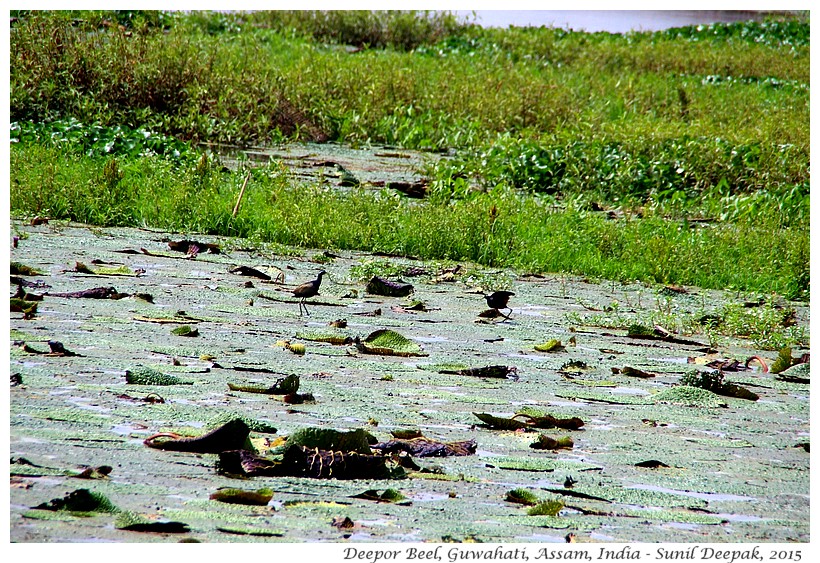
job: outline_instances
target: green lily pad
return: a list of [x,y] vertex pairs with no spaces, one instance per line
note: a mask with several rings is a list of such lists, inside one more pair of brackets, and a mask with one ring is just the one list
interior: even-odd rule
[[712,408],[717,407],[726,406],[726,402],[718,395],[710,391],[694,387],[684,385],[680,385],[660,392],[651,397],[657,403],[667,403],[688,406],[707,407]]
[[134,385],[154,385],[158,386],[181,385],[192,385],[193,381],[185,381],[173,375],[168,375],[148,367],[140,367],[133,370],[126,370],[125,374],[127,383]]
[[363,429],[357,429],[345,432],[324,428],[303,428],[288,436],[286,447],[297,445],[328,451],[355,452],[362,454],[371,454],[370,444],[378,443],[376,438]]
[[364,353],[400,356],[427,356],[419,344],[411,340],[397,332],[387,329],[380,329],[367,336],[365,340],[358,343],[357,347]]

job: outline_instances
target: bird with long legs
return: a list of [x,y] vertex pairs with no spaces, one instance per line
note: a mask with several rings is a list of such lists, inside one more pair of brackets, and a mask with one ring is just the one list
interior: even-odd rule
[[[516,295],[510,291],[496,291],[490,294],[483,294],[488,306],[496,311],[507,319],[510,319],[510,315],[512,314],[512,310],[508,305],[509,297]],[[509,314],[505,315],[500,311],[503,309],[509,310]]]
[[309,316],[310,314],[307,309],[306,304],[306,299],[318,295],[321,282],[322,276],[326,274],[325,270],[321,270],[316,279],[306,282],[293,289],[293,296],[301,299],[299,302],[300,317],[302,313],[303,308],[305,313]]

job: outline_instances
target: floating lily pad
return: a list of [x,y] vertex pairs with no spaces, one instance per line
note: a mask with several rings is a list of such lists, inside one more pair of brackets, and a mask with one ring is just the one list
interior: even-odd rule
[[651,397],[657,403],[667,403],[688,406],[706,407],[710,408],[726,406],[726,402],[718,395],[710,391],[694,387],[684,385],[680,385],[660,392]]
[[810,363],[800,363],[780,372],[781,373],[776,374],[775,378],[782,381],[797,383],[810,384]]
[[87,489],[78,489],[61,498],[56,498],[46,503],[41,504],[33,508],[41,510],[64,511],[75,513],[79,515],[89,515],[95,513],[116,513],[120,510],[103,494]]
[[177,336],[191,337],[195,337],[199,336],[198,328],[193,328],[188,325],[183,325],[172,330],[171,333]]
[[389,488],[380,493],[375,489],[370,489],[358,494],[352,496],[352,498],[359,498],[378,502],[391,503],[400,503],[406,500],[406,497],[397,490]]
[[338,330],[331,331],[329,330],[310,330],[306,331],[301,331],[296,333],[296,337],[302,339],[312,341],[330,343],[330,344],[339,345],[349,344],[353,342],[353,339],[350,335]]
[[273,490],[266,488],[251,491],[234,488],[222,488],[211,494],[209,498],[223,503],[249,505],[265,506],[269,503],[273,496]]
[[536,505],[540,502],[539,497],[530,491],[520,488],[506,492],[505,501],[531,506]]
[[424,352],[420,345],[397,332],[387,329],[381,329],[373,332],[367,336],[365,340],[358,343],[357,347],[363,352],[371,354],[376,354],[400,356],[428,356]]
[[364,429],[357,429],[345,432],[326,428],[303,428],[289,435],[287,439],[287,447],[294,444],[322,450],[352,452],[357,452],[363,454],[371,454],[371,445],[379,441]]
[[128,511],[120,513],[116,519],[114,524],[117,529],[139,532],[166,533],[186,533],[190,531],[188,525],[181,522],[162,520],[154,520],[133,512]]
[[564,508],[564,503],[559,500],[548,500],[546,501],[542,501],[530,508],[527,512],[528,515],[533,516],[558,516],[559,511]]
[[233,391],[241,391],[251,393],[285,395],[297,392],[300,384],[300,376],[292,374],[278,380],[271,386],[251,384],[240,384],[228,383],[229,389]]
[[140,367],[132,370],[126,370],[125,375],[126,379],[126,383],[134,385],[152,385],[159,386],[182,385],[192,385],[193,381],[185,381],[175,376],[163,373],[148,367]]

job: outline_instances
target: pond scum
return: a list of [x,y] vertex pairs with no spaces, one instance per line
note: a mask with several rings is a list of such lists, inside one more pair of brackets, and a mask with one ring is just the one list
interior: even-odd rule
[[[601,541],[614,542],[807,541],[809,536],[809,376],[778,377],[767,366],[808,366],[808,308],[801,302],[744,300],[735,293],[634,284],[595,283],[581,278],[503,275],[513,293],[508,314],[487,318],[484,295],[496,288],[474,284],[502,277],[465,261],[454,266],[393,257],[381,276],[394,281],[409,268],[432,273],[414,280],[413,298],[426,307],[407,307],[407,298],[369,292],[361,267],[374,257],[348,251],[315,263],[315,251],[270,252],[234,238],[203,237],[217,252],[178,252],[172,234],[147,230],[95,227],[52,221],[35,225],[14,222],[19,238],[12,284],[40,297],[36,311],[11,310],[11,541],[284,541],[456,542]],[[725,321],[736,306],[776,310],[783,350],[757,347],[751,316],[743,336]],[[321,270],[329,273],[305,316],[292,289]],[[622,315],[620,329],[584,321],[577,312],[617,307]],[[79,271],[70,266],[78,262],[124,265],[139,275]],[[285,274],[250,282],[238,266]],[[174,333],[167,323],[197,326],[196,348],[190,336]],[[541,353],[532,348],[551,339],[567,344]]]

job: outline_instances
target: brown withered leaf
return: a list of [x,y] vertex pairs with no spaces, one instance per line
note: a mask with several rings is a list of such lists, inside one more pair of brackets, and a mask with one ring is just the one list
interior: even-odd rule
[[99,287],[95,288],[73,292],[59,293],[46,293],[45,295],[56,297],[73,298],[111,299],[118,300],[129,296],[129,294],[124,293],[120,293],[113,287]]
[[365,289],[368,294],[379,295],[393,297],[404,297],[410,295],[414,290],[412,285],[400,281],[396,282],[385,279],[375,275],[368,283]]
[[387,442],[371,445],[371,448],[387,453],[393,453],[403,451],[418,457],[435,457],[458,456],[465,456],[474,454],[477,446],[475,440],[460,441],[444,443],[424,437],[419,437],[408,439],[395,439]]
[[[184,437],[171,433],[162,433],[156,434],[144,440],[144,444],[149,447],[166,450],[197,453],[218,453],[230,450],[235,450],[243,448],[250,432],[248,425],[242,420],[237,418],[199,437]],[[159,438],[168,438],[163,441]]]
[[229,273],[233,273],[239,275],[255,277],[266,281],[271,280],[271,276],[260,271],[254,268],[247,266],[242,265],[236,267],[229,270]]

